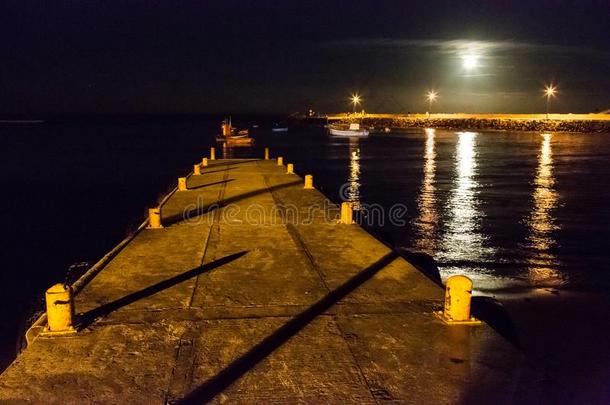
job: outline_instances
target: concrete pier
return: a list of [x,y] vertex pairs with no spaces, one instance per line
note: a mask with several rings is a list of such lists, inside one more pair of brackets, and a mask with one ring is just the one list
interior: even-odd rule
[[75,296],[77,334],[61,337],[41,336],[42,324],[31,329],[30,345],[0,377],[0,403],[122,403],[145,404],[223,402],[238,403],[512,403],[535,397],[533,372],[517,350],[487,325],[446,325],[433,313],[443,308],[443,290],[409,263],[358,226],[339,223],[339,209],[315,189],[303,189],[303,179],[272,160],[212,160],[200,173],[187,178],[187,190],[173,193],[161,209],[163,229],[141,229]]

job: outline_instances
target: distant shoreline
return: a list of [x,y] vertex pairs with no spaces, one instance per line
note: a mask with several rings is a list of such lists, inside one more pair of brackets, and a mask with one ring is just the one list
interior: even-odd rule
[[508,130],[515,131],[581,132],[594,132],[599,133],[610,132],[610,114],[550,114],[548,121],[545,114],[433,114],[429,116],[425,114],[339,114],[327,116],[330,121],[345,121],[360,120],[362,124],[368,127],[396,129],[419,128],[476,129]]
[[44,120],[6,120],[0,119],[0,123],[11,124],[32,124],[43,123],[46,121]]

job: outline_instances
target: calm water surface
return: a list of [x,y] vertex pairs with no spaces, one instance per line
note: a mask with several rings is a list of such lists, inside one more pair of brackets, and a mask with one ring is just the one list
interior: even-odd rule
[[607,134],[580,134],[501,132],[497,131],[477,132],[420,129],[398,134],[359,140],[321,137],[318,144],[312,141],[306,156],[297,137],[276,142],[279,152],[297,162],[301,169],[316,174],[315,180],[334,200],[341,200],[338,190],[347,183],[347,199],[359,204],[379,204],[387,208],[398,202],[407,206],[407,225],[374,224],[372,228],[394,245],[424,251],[436,259],[444,277],[457,273],[465,274],[474,279],[478,291],[488,293],[530,288],[606,289],[610,284],[609,254],[610,242],[610,189],[610,147]]
[[[473,278],[478,294],[496,295],[515,292],[535,295],[542,291],[605,291],[610,285],[610,187],[610,134],[573,134],[479,131],[413,130],[360,140],[329,138],[322,128],[296,128],[283,135],[259,129],[256,148],[224,152],[234,156],[262,156],[262,147],[268,146],[287,163],[293,162],[299,174],[314,173],[316,186],[337,202],[343,196],[358,206],[377,204],[385,209],[400,203],[407,207],[404,225],[373,223],[371,229],[393,245],[426,252],[437,260],[443,277],[459,272]],[[0,294],[16,304],[0,306],[0,363],[12,356],[16,334],[31,309],[40,307],[41,293],[51,284],[63,279],[70,264],[83,261],[95,262],[142,220],[145,209],[173,184],[177,176],[188,172],[213,144],[218,125],[215,121],[178,121],[20,125],[3,124],[0,131],[3,146],[0,157],[3,186],[1,209],[3,232]]]

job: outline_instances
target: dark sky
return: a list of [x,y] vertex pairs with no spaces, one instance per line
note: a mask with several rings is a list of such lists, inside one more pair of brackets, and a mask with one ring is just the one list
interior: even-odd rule
[[[545,109],[541,88],[552,79],[559,87],[558,98],[552,102],[555,111],[584,112],[610,108],[610,0],[536,1],[307,1],[187,1],[3,0],[0,10],[0,113],[121,113],[296,112],[310,106],[323,111],[347,111],[349,93],[361,92],[366,110],[373,112],[424,111],[426,90],[436,89],[440,96],[434,110],[452,112],[538,112]],[[464,68],[464,57],[474,58],[474,68]]]

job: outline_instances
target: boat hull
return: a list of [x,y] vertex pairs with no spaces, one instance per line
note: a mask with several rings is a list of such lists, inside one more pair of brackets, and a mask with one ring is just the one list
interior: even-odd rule
[[226,144],[228,146],[250,146],[254,144],[254,138],[246,137],[218,137],[216,138],[217,142]]
[[369,133],[369,131],[364,129],[358,130],[353,130],[345,129],[329,128],[329,134],[333,136],[340,137],[368,137]]

